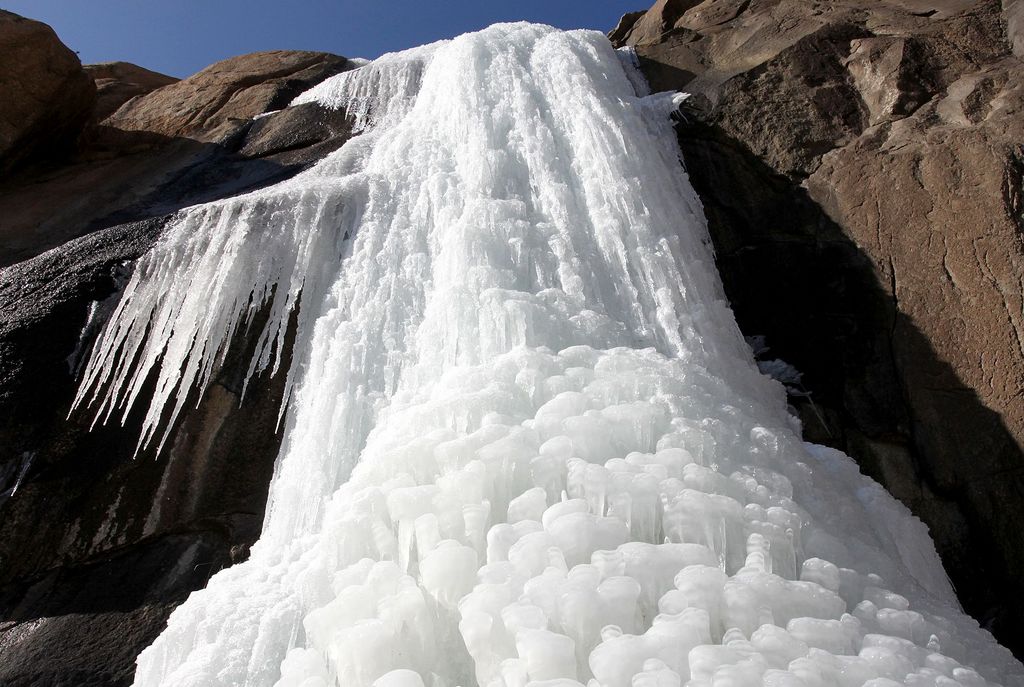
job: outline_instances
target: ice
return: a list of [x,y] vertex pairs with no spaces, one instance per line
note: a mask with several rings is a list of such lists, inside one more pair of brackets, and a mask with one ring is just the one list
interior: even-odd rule
[[206,386],[239,328],[258,327],[259,341],[250,372],[285,367],[288,376],[283,435],[262,536],[246,562],[224,570],[172,614],[165,632],[140,656],[135,684],[306,687],[671,687],[715,685],[796,687],[1024,684],[1023,667],[960,609],[924,526],[838,451],[803,443],[781,385],[758,371],[721,292],[701,208],[682,166],[670,117],[681,97],[647,92],[632,55],[615,52],[603,35],[524,24],[505,24],[412,51],[392,54],[332,78],[296,100],[346,108],[360,134],[318,165],[281,185],[181,212],[152,251],[140,260],[86,367],[78,401],[95,403],[100,419],[126,413],[145,388],[155,388],[140,444],[156,448],[195,387]]

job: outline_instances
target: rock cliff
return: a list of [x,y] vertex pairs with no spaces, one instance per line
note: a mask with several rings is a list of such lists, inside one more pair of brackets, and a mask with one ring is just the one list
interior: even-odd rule
[[686,163],[705,205],[726,289],[745,334],[765,336],[772,353],[801,369],[815,406],[798,399],[809,438],[844,449],[928,524],[965,608],[1019,654],[1023,650],[1024,534],[1017,524],[1024,518],[1024,248],[1021,213],[1024,82],[1019,24],[1024,5],[993,0],[910,0],[810,2],[799,0],[661,0],[645,12],[626,15],[610,37],[634,48],[653,87],[693,93],[677,128]]
[[[237,193],[286,178],[341,145],[350,133],[346,114],[308,105],[253,119],[284,106],[295,94],[352,65],[344,58],[322,53],[281,51],[235,57],[181,81],[125,63],[81,66],[72,58],[65,81],[87,83],[85,100],[33,102],[34,115],[14,115],[4,107],[20,107],[20,99],[0,101],[0,118],[46,120],[46,107],[75,118],[59,156],[35,144],[31,130],[0,152],[0,169],[15,171],[0,179],[0,658],[0,685],[119,685],[131,683],[136,654],[160,632],[170,611],[218,570],[243,558],[260,531],[267,490],[280,439],[276,429],[283,378],[256,380],[261,392],[239,399],[252,342],[241,336],[204,398],[195,398],[164,454],[133,456],[138,435],[138,417],[89,429],[93,418],[85,412],[68,416],[78,368],[135,259],[157,239],[168,216],[180,207]],[[73,58],[46,26],[9,15],[0,16],[0,45],[17,40],[25,24],[53,43],[25,49],[43,63],[62,50]],[[3,81],[4,94],[18,89]]]
[[[705,205],[726,289],[745,334],[765,336],[771,352],[802,369],[809,397],[793,397],[810,439],[845,449],[928,524],[965,607],[1019,654],[1024,650],[1024,534],[1016,524],[1024,515],[1024,305],[1022,71],[1024,2],[988,0],[660,0],[651,9],[628,13],[610,35],[615,42],[634,46],[653,87],[692,92],[677,128],[685,162]],[[89,414],[68,414],[77,370],[133,262],[157,238],[168,215],[185,206],[283,180],[342,144],[351,133],[345,114],[307,105],[279,111],[295,94],[353,64],[338,56],[304,52],[259,53],[226,60],[180,81],[125,63],[83,66],[46,26],[0,11],[0,52],[14,57],[0,64],[0,107],[0,685],[117,685],[130,683],[135,655],[160,631],[170,610],[220,568],[242,559],[258,534],[279,437],[274,430],[282,379],[266,377],[240,402],[240,383],[251,342],[241,335],[204,398],[195,398],[160,458],[145,453],[133,460],[139,417],[92,429]]]

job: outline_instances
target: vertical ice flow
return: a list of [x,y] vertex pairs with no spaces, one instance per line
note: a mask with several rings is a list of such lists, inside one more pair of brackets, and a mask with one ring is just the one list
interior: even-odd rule
[[[802,443],[780,386],[757,372],[721,291],[699,204],[681,165],[670,119],[672,96],[637,94],[638,76],[600,34],[513,23],[380,59],[322,84],[299,98],[347,109],[362,133],[314,168],[274,188],[183,211],[152,251],[141,260],[88,365],[79,401],[97,403],[101,418],[131,407],[147,379],[156,381],[142,442],[159,441],[192,387],[206,385],[236,330],[268,314],[252,370],[288,363],[289,409],[262,537],[248,561],[220,573],[172,614],[166,631],[139,658],[137,685],[202,685],[436,687],[771,685],[786,687],[1021,684],[1021,666],[959,609],[924,526],[837,451]],[[293,351],[283,352],[287,327],[297,327]]]

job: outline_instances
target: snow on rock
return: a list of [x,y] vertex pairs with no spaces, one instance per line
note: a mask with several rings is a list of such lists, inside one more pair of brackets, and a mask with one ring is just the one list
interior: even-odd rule
[[269,312],[252,370],[279,365],[289,319],[297,325],[283,441],[262,538],[247,562],[223,571],[172,614],[167,630],[140,656],[136,684],[387,687],[516,687],[833,686],[1024,684],[1022,667],[959,609],[924,527],[840,453],[802,443],[781,385],[758,372],[721,291],[699,203],[681,166],[669,115],[680,99],[673,95],[637,96],[637,74],[600,34],[509,23],[378,60],[333,78],[297,99],[348,109],[364,132],[314,168],[276,187],[185,211],[138,268],[90,361],[79,401],[97,399],[101,416],[125,411],[150,377],[157,381],[142,441],[156,439],[195,385],[204,386],[236,329]]

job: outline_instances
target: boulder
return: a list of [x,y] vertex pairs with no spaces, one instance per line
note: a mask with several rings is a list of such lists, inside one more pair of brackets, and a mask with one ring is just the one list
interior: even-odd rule
[[158,88],[177,82],[179,79],[146,69],[127,62],[108,62],[95,64],[85,65],[84,70],[95,83],[97,92],[97,99],[93,115],[93,121],[98,122],[105,119],[132,98],[146,94]]
[[263,158],[290,163],[308,159],[312,156],[319,157],[336,149],[352,135],[351,122],[344,111],[326,108],[316,103],[304,103],[256,119],[246,134],[238,150],[239,154],[249,158]]
[[[282,180],[340,146],[351,135],[346,114],[310,104],[268,113],[287,104],[297,93],[354,64],[340,56],[319,53],[282,51],[237,57],[215,65],[186,80],[169,84],[128,100],[116,113],[94,126],[77,156],[65,165],[0,183],[0,267],[22,261],[97,229],[167,213],[184,206],[221,197]],[[170,78],[122,62],[90,67],[102,89],[109,83],[113,91],[100,99],[96,112],[135,89],[146,89]],[[137,117],[127,112],[146,113]]]
[[846,450],[928,524],[963,606],[1020,656],[1024,648],[1024,531],[1015,525],[1024,517],[1024,233],[1022,229],[1024,65],[1019,58],[1019,1],[977,0],[841,0],[823,4],[794,0],[708,0],[668,15],[662,1],[620,33],[619,43],[633,45],[653,87],[693,93],[677,129],[689,173],[706,207],[722,277],[743,331],[766,336],[773,353],[802,368],[814,405],[795,398],[808,438]]
[[0,95],[0,177],[29,162],[39,162],[65,154],[72,149],[83,127],[89,119],[96,95],[92,79],[84,72],[76,54],[63,45],[49,26],[0,9]]
[[293,98],[316,83],[353,66],[347,59],[326,53],[298,51],[271,51],[244,55],[218,62],[190,77],[127,102],[103,123],[127,131],[142,131],[174,138],[184,137],[204,142],[223,143],[230,140],[255,116],[285,107]]

